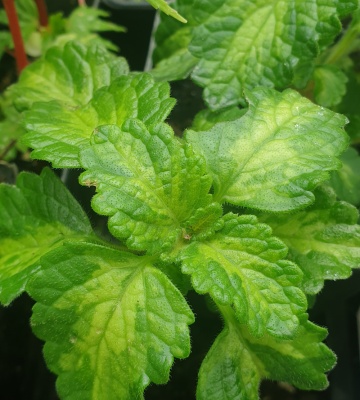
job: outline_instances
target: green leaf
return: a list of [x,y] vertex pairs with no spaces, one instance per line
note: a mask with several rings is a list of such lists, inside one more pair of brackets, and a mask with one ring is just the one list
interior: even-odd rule
[[40,176],[23,172],[18,177],[16,186],[1,184],[0,189],[0,301],[4,304],[8,304],[23,291],[26,283],[30,276],[40,268],[39,259],[43,255],[62,244],[64,240],[71,238],[80,240],[84,237],[91,235],[92,230],[87,217],[80,206],[55,175],[48,169],[44,169]]
[[170,81],[181,80],[187,78],[197,63],[198,60],[190,54],[190,52],[186,49],[181,49],[169,58],[163,60],[158,63],[155,68],[149,71],[154,77],[158,81]]
[[86,104],[92,98],[95,91],[100,88],[109,85],[115,78],[128,74],[128,67],[126,61],[122,58],[118,58],[108,52],[102,46],[92,46],[88,47],[76,42],[69,42],[63,47],[51,47],[42,58],[28,66],[22,73],[17,83],[9,88],[16,107],[21,111],[25,109],[30,109],[35,102],[43,102],[57,100],[65,104],[69,107],[76,107]]
[[[109,223],[110,232],[116,237],[125,241],[128,247],[135,250],[146,251],[150,254],[168,250],[178,241],[182,242],[187,236],[185,229],[189,219],[197,210],[211,204],[211,196],[207,194],[211,184],[203,159],[195,155],[189,145],[185,145],[176,138],[171,128],[165,124],[160,124],[147,128],[140,120],[126,120],[121,129],[113,125],[98,127],[91,139],[91,147],[81,152],[80,163],[87,171],[80,176],[81,185],[96,186],[97,193],[92,202],[93,209],[99,214],[110,216]],[[209,213],[213,211],[210,206]]]
[[196,151],[201,152],[205,157],[214,181],[214,199],[219,202],[228,202],[238,205],[269,211],[289,211],[303,208],[313,202],[314,198],[312,191],[319,182],[329,179],[328,171],[340,168],[341,164],[336,157],[346,148],[348,140],[346,133],[342,128],[346,122],[346,118],[329,110],[317,106],[290,89],[280,93],[272,89],[258,88],[247,94],[250,109],[243,117],[232,122],[217,124],[207,132],[188,132],[185,138],[195,146]]
[[240,109],[237,107],[231,107],[231,108],[223,110],[217,112],[213,112],[209,109],[205,109],[201,111],[195,116],[191,129],[195,131],[204,131],[209,130],[218,123],[223,122],[232,121],[236,120],[244,115],[247,111],[247,109]]
[[188,21],[186,25],[172,18],[169,18],[161,13],[160,18],[160,22],[155,32],[154,36],[156,44],[153,54],[153,59],[155,63],[171,56],[178,51],[187,49],[191,39],[192,28],[196,23],[191,13],[194,6],[194,0],[181,0],[179,1],[173,1],[172,6],[181,14],[186,14]]
[[16,150],[25,151],[26,148],[19,143],[19,139],[24,135],[25,131],[21,124],[22,117],[12,104],[12,100],[7,96],[5,92],[0,98],[1,114],[3,115],[3,119],[0,122],[0,159],[10,160],[16,157]]
[[161,15],[159,25],[154,35],[156,46],[153,53],[153,60],[155,64],[155,68],[151,72],[156,80],[174,80],[185,79],[191,72],[199,60],[191,54],[188,49],[192,36],[192,29],[194,25],[194,21],[191,15],[191,10],[193,7],[193,0],[183,0],[180,2],[175,2],[171,4],[181,15],[188,14],[188,23],[185,25],[171,18]]
[[185,18],[184,18],[174,9],[169,6],[165,0],[146,0],[148,3],[152,5],[155,9],[159,9],[166,14],[170,16],[183,23],[187,22]]
[[289,87],[299,65],[302,75],[306,75],[305,66],[311,67],[311,61],[317,57],[320,51],[330,44],[341,30],[341,24],[339,19],[357,8],[358,0],[332,0],[325,3],[321,0],[296,1],[232,0],[195,0],[192,13],[198,24],[193,31],[193,39],[190,46],[190,52],[200,60],[192,75],[195,82],[204,88],[204,97],[210,108],[214,110],[238,104],[242,97],[244,88],[251,89],[259,85],[280,88]]
[[77,7],[66,20],[65,25],[65,35],[62,35],[55,39],[55,43],[60,43],[65,40],[67,41],[71,38],[80,41],[85,44],[99,44],[105,46],[107,49],[115,51],[119,50],[118,46],[103,38],[97,33],[102,32],[126,32],[125,28],[121,26],[104,19],[102,19],[110,16],[109,12],[92,7]]
[[52,163],[54,167],[63,168],[79,168],[79,150],[89,146],[89,138],[97,126],[107,124],[117,124],[120,128],[126,118],[138,118],[147,125],[160,123],[167,117],[174,105],[175,100],[169,97],[169,85],[165,83],[155,83],[152,77],[148,74],[135,74],[119,77],[111,82],[110,86],[97,90],[88,104],[74,108],[71,104],[55,102],[37,103],[29,110],[25,112],[25,120],[24,125],[29,132],[23,137],[23,142],[35,149],[32,153],[33,158],[46,160]]
[[326,336],[326,330],[306,321],[300,326],[297,336],[292,340],[279,340],[267,335],[258,339],[251,336],[246,329],[240,326],[232,315],[232,310],[226,310],[225,316],[225,327],[218,337],[204,360],[200,369],[197,393],[197,400],[223,400],[227,399],[248,400],[259,400],[259,384],[263,378],[274,380],[285,381],[301,389],[310,390],[323,390],[329,385],[325,373],[334,366],[336,359],[335,355],[321,342]]
[[330,183],[334,189],[339,199],[346,201],[357,206],[360,204],[360,177],[359,173],[360,169],[360,158],[358,153],[354,148],[350,148],[342,155],[341,160],[343,164],[341,169],[332,173]]
[[344,72],[336,66],[330,65],[323,65],[317,67],[314,72],[314,84],[315,82],[314,93],[315,101],[320,105],[326,107],[331,107],[336,105],[340,103],[342,99],[346,92],[346,84],[348,79]]
[[356,74],[352,71],[347,73],[348,81],[346,89],[346,93],[342,100],[342,102],[336,107],[336,111],[343,114],[347,116],[349,120],[349,124],[347,125],[346,130],[351,138],[353,143],[360,143],[360,74]]
[[41,260],[42,269],[28,285],[27,289],[32,297],[38,302],[33,308],[32,327],[37,336],[46,341],[44,349],[45,358],[49,369],[58,375],[57,389],[61,398],[84,400],[93,399],[124,400],[143,399],[143,391],[150,382],[162,384],[167,382],[174,357],[181,358],[188,357],[190,350],[190,339],[187,325],[193,323],[194,316],[182,295],[165,275],[152,265],[152,258],[142,257],[96,245],[84,244],[67,244],[50,253]]
[[268,225],[258,223],[256,217],[251,215],[237,216],[231,213],[224,216],[224,226],[214,236],[203,242],[194,242],[190,244],[182,251],[181,256],[183,262],[182,271],[191,276],[194,289],[201,294],[209,293],[214,300],[221,305],[231,305],[234,309],[239,322],[247,325],[252,335],[260,338],[266,332],[273,336],[287,338],[294,336],[298,328],[299,321],[303,316],[307,307],[305,295],[298,287],[302,279],[301,270],[294,264],[289,261],[283,260],[287,253],[287,248],[280,240],[272,236],[271,230]]
[[303,290],[308,294],[316,294],[322,289],[325,279],[342,279],[350,277],[352,268],[360,268],[360,227],[357,223],[359,214],[355,207],[347,203],[335,200],[335,196],[325,188],[318,188],[317,194],[320,198],[312,208],[294,214],[284,215],[263,214],[259,216],[260,220],[270,225],[273,230],[273,234],[281,239],[289,248],[290,256],[300,267],[304,273],[304,278],[302,284]]

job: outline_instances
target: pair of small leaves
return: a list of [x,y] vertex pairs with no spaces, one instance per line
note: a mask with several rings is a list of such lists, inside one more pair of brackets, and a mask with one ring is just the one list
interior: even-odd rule
[[[190,51],[191,55],[200,60],[191,76],[204,90],[204,98],[210,108],[215,110],[238,104],[242,97],[244,88],[253,88],[259,85],[283,88],[294,82],[304,85],[311,75],[313,67],[312,63],[322,49],[329,45],[341,29],[340,18],[355,10],[358,5],[356,0],[332,0],[325,5],[319,0],[310,0],[305,3],[297,1],[227,0],[192,0],[191,15]],[[163,30],[164,36],[158,34],[158,42],[168,43],[169,36],[175,38],[178,34],[176,29]],[[185,50],[181,41],[177,46],[177,50],[172,52],[172,59],[176,62],[176,56]],[[190,0],[177,0],[177,8],[181,8],[183,4],[188,4]],[[176,48],[176,43],[171,47]]]

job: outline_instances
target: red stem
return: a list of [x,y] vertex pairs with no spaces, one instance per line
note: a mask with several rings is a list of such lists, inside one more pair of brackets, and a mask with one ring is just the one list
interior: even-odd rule
[[25,52],[24,43],[22,37],[18,19],[16,10],[14,0],[2,0],[4,8],[6,12],[8,18],[10,31],[13,39],[14,45],[15,56],[17,67],[18,75],[28,64],[27,56]]
[[48,25],[48,15],[46,5],[44,0],[35,0],[36,5],[38,10],[39,18],[39,22],[41,27],[47,27]]
[[86,1],[84,0],[78,0],[78,5],[81,6],[86,6]]

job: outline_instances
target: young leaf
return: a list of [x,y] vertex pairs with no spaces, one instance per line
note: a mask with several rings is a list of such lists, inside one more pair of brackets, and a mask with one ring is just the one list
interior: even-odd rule
[[150,71],[153,77],[158,81],[168,81],[181,80],[187,78],[197,63],[197,59],[191,55],[187,49],[181,49],[169,58],[163,60],[158,63],[155,68]]
[[294,336],[298,328],[299,322],[306,310],[306,298],[302,292],[297,286],[301,283],[302,273],[296,265],[288,261],[282,260],[286,255],[287,249],[283,243],[271,235],[271,228],[267,225],[258,223],[256,217],[251,215],[239,216],[230,213],[224,216],[224,227],[205,242],[194,242],[190,244],[182,251],[181,256],[183,262],[182,271],[191,275],[194,289],[201,294],[209,293],[214,301],[222,305],[231,305],[234,309],[239,322],[247,325],[252,335],[260,337],[266,333],[276,337],[288,338]]
[[[104,19],[103,18],[111,16],[108,12],[92,7],[77,7],[70,15],[67,19],[65,27],[66,28],[67,36],[77,40],[82,41],[82,43],[93,44],[97,43],[104,46],[110,50],[117,51],[120,49],[116,45],[97,34],[100,32],[126,32],[125,28],[121,26]],[[55,42],[61,42],[65,38],[60,36]]]
[[217,124],[209,132],[188,132],[186,137],[205,157],[214,181],[214,199],[219,202],[228,202],[238,205],[269,211],[289,211],[303,208],[313,202],[314,198],[312,191],[319,182],[328,179],[328,171],[340,168],[341,164],[336,157],[346,148],[348,140],[346,133],[342,128],[346,122],[346,118],[329,110],[317,106],[290,89],[280,93],[272,89],[258,88],[247,94],[250,109],[243,117],[232,122]]
[[172,5],[181,15],[187,15],[188,23],[185,25],[171,18],[161,15],[160,22],[154,35],[156,46],[152,55],[155,67],[151,72],[155,79],[160,80],[170,80],[186,79],[199,60],[191,54],[188,49],[192,36],[192,29],[195,22],[191,15],[191,11],[193,7],[193,0],[183,0],[180,2],[175,1]]
[[95,45],[87,47],[77,42],[69,42],[63,47],[51,47],[42,58],[28,66],[20,76],[19,82],[9,88],[10,93],[18,110],[30,109],[35,102],[43,102],[57,100],[73,108],[84,105],[92,98],[95,91],[101,87],[109,85],[114,78],[128,74],[128,66],[124,58],[116,57],[108,52],[103,47]]
[[177,11],[169,6],[165,0],[147,0],[148,3],[152,5],[155,9],[159,9],[166,14],[170,16],[183,23],[187,22]]
[[244,88],[251,89],[260,85],[279,88],[289,86],[298,66],[302,68],[301,74],[305,76],[304,66],[317,57],[320,50],[331,43],[341,29],[339,18],[355,10],[358,5],[358,0],[333,0],[325,3],[321,0],[297,1],[231,0],[196,0],[192,12],[198,24],[193,31],[193,39],[190,46],[190,52],[201,60],[191,76],[204,89],[204,97],[210,108],[214,110],[238,104],[243,95]]
[[63,185],[59,179],[48,169],[44,169],[40,176],[23,172],[18,177],[16,186],[0,184],[0,301],[4,304],[8,304],[24,290],[24,286],[31,275],[39,269],[39,260],[42,255],[59,246],[68,238],[82,238],[91,235],[92,230],[89,221],[80,206]]
[[[109,227],[112,234],[118,238],[126,241],[128,247],[135,250],[146,251],[150,254],[170,249],[178,239],[186,238],[185,228],[190,217],[200,208],[208,206],[212,200],[208,193],[211,183],[203,159],[195,155],[189,145],[184,145],[177,139],[169,126],[161,123],[148,128],[139,120],[126,120],[121,129],[115,125],[101,126],[97,129],[91,139],[91,147],[81,152],[80,158],[81,166],[87,170],[81,175],[80,180],[83,185],[96,186],[98,194],[93,199],[92,206],[97,213],[110,216]],[[211,207],[208,212],[213,212]]]
[[115,124],[120,127],[126,118],[138,118],[148,125],[160,123],[167,117],[174,105],[175,100],[169,97],[169,85],[165,83],[155,83],[152,77],[147,74],[136,74],[120,77],[111,82],[110,86],[97,90],[88,104],[74,108],[66,103],[52,102],[36,103],[30,110],[25,112],[25,118],[24,125],[29,132],[23,137],[23,142],[35,149],[32,153],[33,158],[46,160],[52,163],[54,167],[63,168],[79,168],[79,150],[89,146],[89,138],[96,127],[105,124]]
[[302,284],[303,290],[308,294],[316,294],[322,289],[325,279],[342,279],[350,277],[352,268],[360,268],[360,227],[357,223],[359,214],[355,207],[347,203],[335,200],[335,196],[325,188],[319,188],[316,195],[320,198],[315,205],[309,209],[294,214],[284,215],[263,214],[259,216],[260,221],[269,224],[273,230],[273,234],[281,239],[289,248],[290,258],[297,262],[304,273],[304,278]]
[[260,338],[255,338],[250,335],[245,328],[240,326],[232,314],[232,309],[226,310],[225,316],[225,328],[217,338],[203,362],[199,372],[199,378],[197,390],[197,400],[224,400],[228,399],[251,400],[259,400],[259,384],[263,378],[288,382],[299,388],[307,390],[323,390],[329,385],[325,373],[334,366],[336,359],[334,354],[321,342],[325,337],[327,333],[325,329],[318,327],[307,321],[300,326],[297,336],[292,340],[279,340],[267,335]]
[[360,177],[359,173],[360,169],[360,158],[358,153],[354,148],[350,148],[342,155],[341,160],[343,165],[338,171],[334,171],[331,175],[330,184],[334,189],[339,199],[343,200],[355,205],[360,205]]
[[348,79],[344,72],[339,68],[335,66],[331,65],[323,65],[317,67],[314,72],[314,81],[315,85],[314,90],[314,96],[317,103],[322,106],[327,107],[332,107],[340,103],[342,99],[346,92],[346,86]]
[[32,297],[38,302],[33,308],[32,327],[37,336],[46,341],[44,352],[48,367],[58,375],[57,388],[61,398],[82,400],[95,399],[124,400],[143,399],[143,390],[152,382],[159,384],[167,382],[174,357],[183,358],[188,357],[190,350],[190,339],[187,325],[193,323],[194,316],[182,295],[162,272],[152,266],[152,258],[139,256],[91,244],[73,244],[69,243],[43,257],[41,261],[42,269],[28,285],[27,289]]

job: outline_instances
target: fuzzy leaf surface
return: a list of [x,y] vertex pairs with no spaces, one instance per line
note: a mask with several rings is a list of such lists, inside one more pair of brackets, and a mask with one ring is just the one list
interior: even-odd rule
[[227,399],[246,400],[259,400],[259,385],[262,379],[267,379],[283,381],[305,390],[323,390],[329,385],[325,373],[334,366],[336,359],[335,355],[321,342],[326,337],[327,331],[307,321],[300,326],[297,336],[291,340],[276,339],[268,335],[258,338],[249,335],[248,331],[239,325],[234,317],[229,317],[233,311],[229,310],[225,313],[225,327],[215,341],[203,362],[200,370],[197,391],[197,400],[223,400]]
[[35,102],[43,102],[57,100],[73,108],[84,105],[92,98],[95,91],[104,86],[108,86],[114,78],[128,74],[128,66],[125,59],[116,57],[101,46],[94,45],[87,47],[77,42],[69,42],[63,47],[51,47],[42,58],[26,67],[19,78],[19,82],[9,88],[16,107],[20,110],[30,109]]
[[303,68],[318,56],[320,50],[329,45],[341,30],[341,24],[339,18],[355,10],[358,5],[356,0],[330,0],[325,3],[321,0],[285,0],[195,0],[192,12],[198,24],[193,31],[193,39],[190,46],[190,52],[200,60],[191,77],[204,89],[204,97],[211,109],[218,109],[238,104],[243,95],[244,88],[251,89],[259,85],[271,87],[282,88],[290,85],[298,67]]
[[28,132],[24,137],[23,142],[35,149],[32,153],[33,158],[46,160],[52,163],[54,167],[62,168],[69,167],[80,167],[79,160],[79,150],[89,146],[89,138],[97,126],[105,124],[115,124],[121,126],[126,118],[138,118],[148,125],[160,123],[168,116],[176,100],[169,97],[169,85],[165,83],[155,83],[152,77],[147,74],[134,74],[117,78],[108,86],[103,87],[95,92],[90,102],[74,109],[72,105],[56,101],[37,103],[29,110],[25,112],[25,119],[24,124]]
[[360,227],[357,223],[359,216],[357,209],[348,203],[341,201],[336,201],[334,194],[323,189],[317,191],[319,199],[313,207],[297,213],[288,215],[278,215],[264,214],[259,217],[261,221],[270,225],[273,230],[273,234],[281,239],[289,247],[290,257],[303,269],[304,277],[302,284],[303,290],[308,294],[316,294],[321,290],[326,279],[344,279],[350,276],[352,268],[360,268]]
[[46,341],[44,349],[45,358],[50,369],[58,375],[57,387],[60,397],[67,400],[107,399],[111,400],[120,399],[126,400],[143,399],[143,391],[150,382],[162,384],[167,382],[174,357],[181,358],[188,357],[190,350],[190,342],[188,325],[194,322],[194,316],[182,295],[165,275],[152,265],[152,259],[91,244],[68,244],[55,250],[41,260],[43,268],[30,283],[27,288],[31,295],[37,302],[33,309],[32,328],[37,336]]
[[39,260],[42,255],[59,246],[67,239],[81,238],[91,236],[92,229],[86,215],[80,206],[55,175],[48,169],[44,169],[40,176],[24,172],[19,175],[16,186],[0,184],[0,301],[4,304],[8,304],[23,291],[25,285],[30,276],[40,267]]
[[[86,171],[80,178],[83,185],[96,186],[98,194],[93,199],[92,206],[97,213],[110,216],[109,229],[114,236],[125,241],[128,247],[135,250],[148,251],[149,254],[167,250],[181,237],[189,219],[198,209],[208,206],[211,202],[211,197],[208,193],[211,183],[211,179],[206,170],[204,160],[193,153],[191,146],[184,144],[174,137],[172,129],[167,124],[158,124],[148,128],[140,120],[127,120],[121,128],[113,125],[99,126],[91,139],[91,147],[81,152],[80,163]],[[211,207],[208,212],[213,213]]]
[[342,166],[340,170],[332,172],[330,183],[334,189],[339,199],[346,201],[357,206],[360,204],[360,177],[359,173],[360,169],[360,158],[358,153],[354,148],[350,148],[341,156]]
[[251,215],[237,216],[231,213],[224,216],[224,227],[206,241],[202,242],[194,242],[185,248],[181,254],[182,262],[182,271],[191,276],[194,289],[201,294],[209,293],[216,303],[223,305],[232,305],[241,324],[246,324],[252,335],[259,337],[267,333],[276,337],[290,337],[294,335],[299,325],[299,320],[305,312],[307,304],[305,296],[297,286],[301,283],[302,277],[301,270],[293,263],[282,259],[287,255],[287,248],[280,240],[272,236],[270,227],[257,221],[256,217]]
[[250,109],[243,117],[232,122],[220,123],[207,132],[188,132],[186,137],[205,158],[214,181],[214,199],[219,202],[229,202],[234,204],[267,211],[290,211],[305,207],[315,200],[312,191],[318,183],[329,178],[327,171],[339,169],[342,163],[336,158],[347,147],[348,139],[343,127],[347,121],[345,117],[315,105],[295,92],[289,89],[281,93],[265,88],[257,88],[247,94]]

